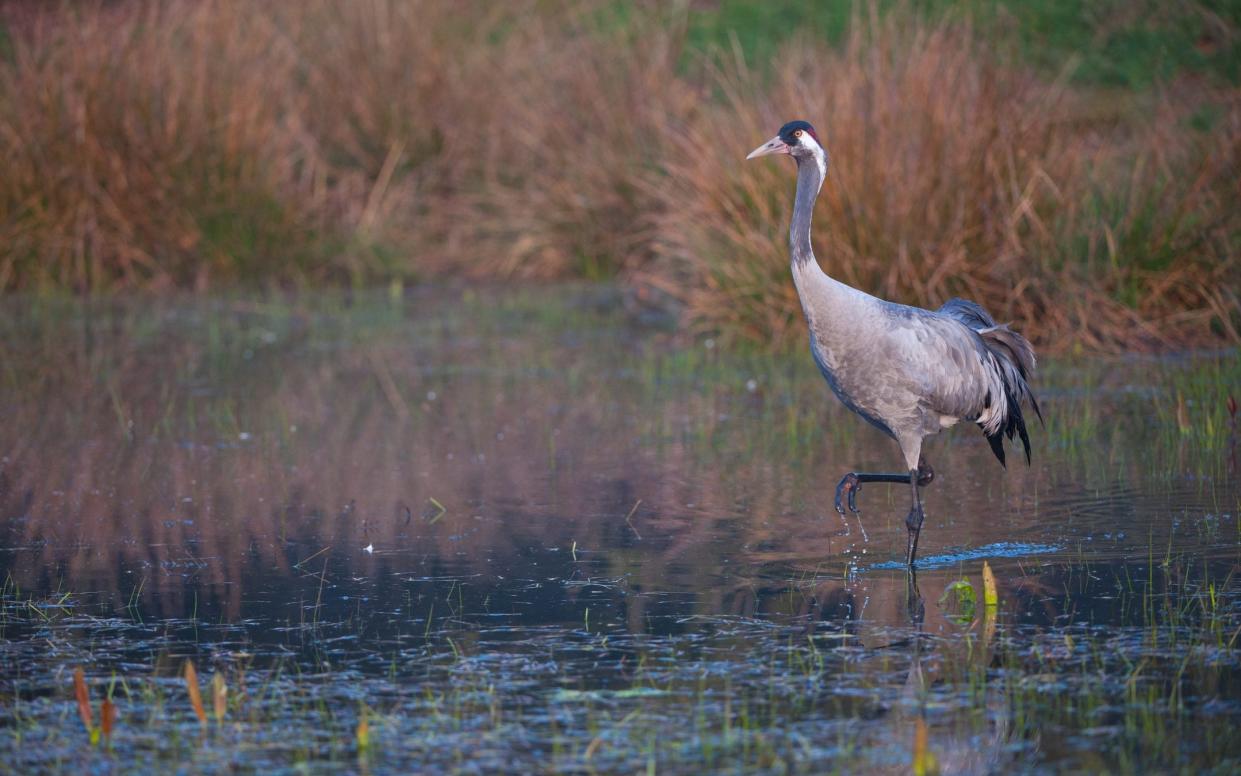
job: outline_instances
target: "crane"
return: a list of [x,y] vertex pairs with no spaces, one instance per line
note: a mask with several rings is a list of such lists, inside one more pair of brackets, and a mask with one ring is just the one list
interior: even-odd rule
[[782,126],[777,135],[750,153],[747,159],[777,154],[791,156],[797,165],[796,197],[789,231],[792,276],[808,324],[812,357],[835,395],[849,409],[898,442],[908,473],[846,473],[835,490],[835,508],[843,516],[845,503],[857,515],[856,497],[863,483],[909,483],[912,501],[906,520],[908,535],[906,562],[913,569],[924,513],[919,489],[932,482],[935,474],[922,455],[923,440],[965,419],[980,426],[999,464],[1006,466],[1004,440],[1019,435],[1029,465],[1031,446],[1021,406],[1028,403],[1042,422],[1041,411],[1029,384],[1036,362],[1033,348],[1023,336],[993,319],[978,303],[954,297],[935,311],[885,301],[829,277],[819,265],[811,248],[812,211],[829,168],[829,157],[813,127],[807,121],[792,121]]

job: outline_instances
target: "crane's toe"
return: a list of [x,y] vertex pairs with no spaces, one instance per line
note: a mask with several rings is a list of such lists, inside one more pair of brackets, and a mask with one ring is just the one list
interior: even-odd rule
[[856,496],[861,487],[860,479],[856,473],[850,472],[841,479],[836,489],[835,496],[835,508],[842,516],[845,512],[843,499],[847,501],[849,510],[855,514],[859,514],[856,502]]

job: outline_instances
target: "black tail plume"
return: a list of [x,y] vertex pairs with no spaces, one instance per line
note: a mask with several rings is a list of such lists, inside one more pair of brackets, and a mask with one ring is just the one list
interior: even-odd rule
[[1001,464],[1006,466],[1003,438],[1013,439],[1015,435],[1020,437],[1028,465],[1031,460],[1031,445],[1021,406],[1027,401],[1042,424],[1043,418],[1040,408],[1028,382],[1036,363],[1033,348],[1025,338],[1005,325],[999,325],[977,331],[993,358],[993,365],[1000,377],[1003,387],[1006,410],[1004,422],[996,432],[987,436],[991,449]]

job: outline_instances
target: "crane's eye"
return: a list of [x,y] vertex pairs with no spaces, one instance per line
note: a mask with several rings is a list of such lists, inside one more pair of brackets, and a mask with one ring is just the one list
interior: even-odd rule
[[795,138],[801,138],[804,134],[803,130],[797,129],[799,130],[795,130],[793,134]]

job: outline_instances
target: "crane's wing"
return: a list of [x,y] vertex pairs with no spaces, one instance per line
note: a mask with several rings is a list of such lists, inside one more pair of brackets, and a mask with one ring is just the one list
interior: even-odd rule
[[[993,350],[1000,349],[1001,355],[1018,368],[1022,378],[1027,379],[1033,374],[1036,363],[1035,355],[1032,347],[1026,339],[1016,332],[1011,330],[1007,324],[997,324],[982,306],[975,302],[961,298],[951,298],[935,312],[958,321],[979,333],[988,347]],[[1037,404],[1033,404],[1034,409],[1039,412]],[[1029,398],[1033,401],[1032,393]]]
[[975,330],[988,328],[996,325],[994,320],[981,305],[973,301],[954,297],[946,302],[935,312],[954,319]]
[[928,409],[947,417],[980,422],[990,419],[992,401],[1002,390],[1002,382],[997,371],[991,368],[993,358],[978,333],[956,318],[927,313],[916,320],[917,338],[914,352],[906,354],[906,359],[917,358],[918,392]]
[[1005,325],[997,325],[981,306],[967,300],[952,299],[935,313],[925,315],[921,322],[927,331],[922,338],[925,395],[929,407],[946,416],[974,421],[981,427],[997,459],[1005,465],[1003,438],[1020,437],[1028,462],[1030,458],[1030,445],[1022,408],[1027,402],[1042,421],[1041,411],[1028,382],[1034,370],[1036,361],[1033,349],[1025,338]]

